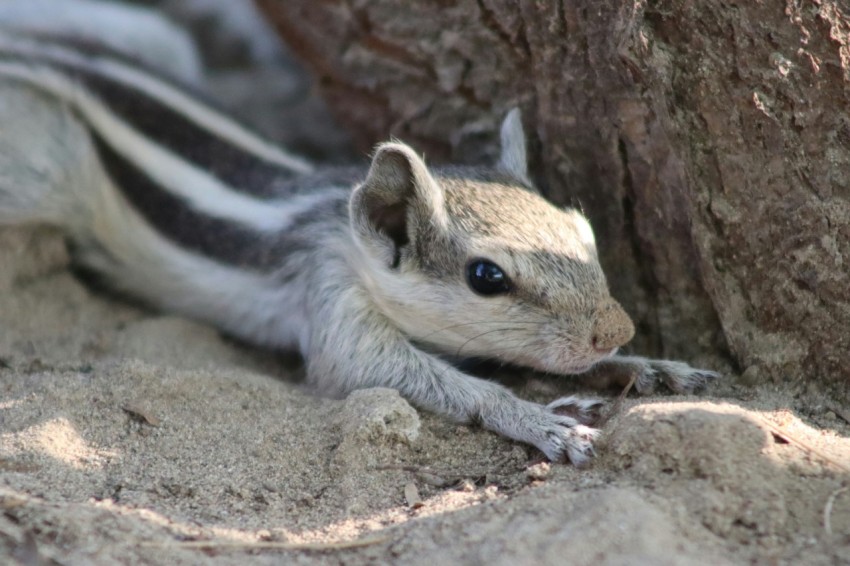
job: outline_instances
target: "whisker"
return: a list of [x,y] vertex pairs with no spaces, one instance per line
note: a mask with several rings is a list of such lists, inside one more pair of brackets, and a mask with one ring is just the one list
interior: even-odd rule
[[[503,347],[492,350],[488,355],[482,358],[483,360],[497,362],[501,368],[510,363],[517,363],[504,359],[513,357],[510,353],[521,351],[539,337],[535,336],[529,336],[522,339],[516,338],[509,338],[503,342]],[[445,367],[440,373],[440,378],[449,371],[458,369],[455,365],[448,360],[444,359]],[[483,335],[483,333],[469,340],[458,349],[455,357],[462,358],[460,354],[463,348],[468,342],[477,338]],[[518,367],[534,369],[527,365],[519,364]],[[509,330],[512,328],[503,328],[487,332],[495,332],[499,330]]]
[[458,349],[455,355],[460,357],[462,349],[472,342],[486,335],[491,334],[497,332],[503,332],[513,330],[522,330],[522,327],[504,327],[492,330],[481,333],[465,341]]
[[498,324],[541,325],[546,324],[546,322],[540,321],[502,321],[484,320],[482,321],[477,321],[455,324],[442,327],[423,336],[418,339],[426,339],[435,334],[448,330],[466,326],[484,324]]

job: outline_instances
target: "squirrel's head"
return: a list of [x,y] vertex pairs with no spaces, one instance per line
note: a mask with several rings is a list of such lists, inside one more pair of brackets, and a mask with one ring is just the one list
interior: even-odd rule
[[525,140],[518,110],[509,112],[501,128],[502,153],[497,166],[490,168],[451,168],[430,170],[412,148],[400,143],[384,143],[377,148],[366,180],[351,195],[350,212],[353,234],[366,259],[361,273],[380,309],[413,339],[451,355],[497,359],[556,373],[581,373],[630,340],[634,331],[630,318],[609,293],[590,225],[577,210],[557,208],[535,192],[527,174]]

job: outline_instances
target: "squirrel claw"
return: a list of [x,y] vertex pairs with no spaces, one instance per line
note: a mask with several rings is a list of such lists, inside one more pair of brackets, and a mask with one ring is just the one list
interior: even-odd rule
[[556,400],[548,404],[546,408],[550,411],[558,415],[571,417],[579,423],[583,425],[592,426],[599,421],[601,415],[600,411],[603,405],[603,401],[596,399],[584,399],[574,396],[568,396]]
[[667,386],[672,392],[683,394],[689,394],[708,385],[712,381],[722,376],[721,374],[713,371],[695,368],[683,362],[666,360],[643,360],[638,365],[638,377],[635,383],[635,388],[639,393],[646,394],[653,392],[657,383],[660,382]]

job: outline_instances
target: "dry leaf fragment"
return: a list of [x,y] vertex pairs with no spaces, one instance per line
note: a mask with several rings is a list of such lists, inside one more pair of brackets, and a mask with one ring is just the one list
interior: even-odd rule
[[424,503],[421,499],[418,490],[414,482],[410,482],[405,486],[404,491],[405,498],[407,503],[410,508],[417,509],[423,507]]
[[133,418],[142,423],[155,427],[160,425],[161,421],[134,403],[126,403],[120,407]]

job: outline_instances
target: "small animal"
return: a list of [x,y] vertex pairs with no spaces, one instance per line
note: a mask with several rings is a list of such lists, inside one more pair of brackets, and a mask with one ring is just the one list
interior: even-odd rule
[[[662,381],[675,391],[690,392],[718,375],[682,363],[616,355],[635,332],[629,317],[609,293],[590,225],[577,210],[554,207],[535,190],[527,170],[525,138],[518,110],[509,111],[501,127],[501,158],[487,167],[430,167],[414,149],[396,140],[378,145],[367,168],[319,168],[261,138],[181,83],[202,74],[190,64],[197,55],[180,51],[155,70],[151,64],[163,45],[185,50],[185,36],[146,12],[143,26],[137,9],[77,0],[73,11],[51,25],[49,9],[39,19],[15,18],[45,0],[6,2],[0,37],[0,224],[47,223],[65,231],[75,264],[95,274],[113,289],[159,308],[209,323],[230,334],[265,347],[297,350],[304,356],[308,380],[327,394],[340,396],[358,388],[392,387],[416,406],[461,422],[470,422],[540,449],[550,460],[583,463],[591,454],[598,431],[586,425],[599,401],[566,397],[544,405],[521,399],[501,385],[463,373],[450,360],[467,357],[486,358],[562,375],[580,374],[603,363],[635,372],[639,391]],[[135,46],[129,53],[97,38],[108,30],[115,36],[132,29]]]

